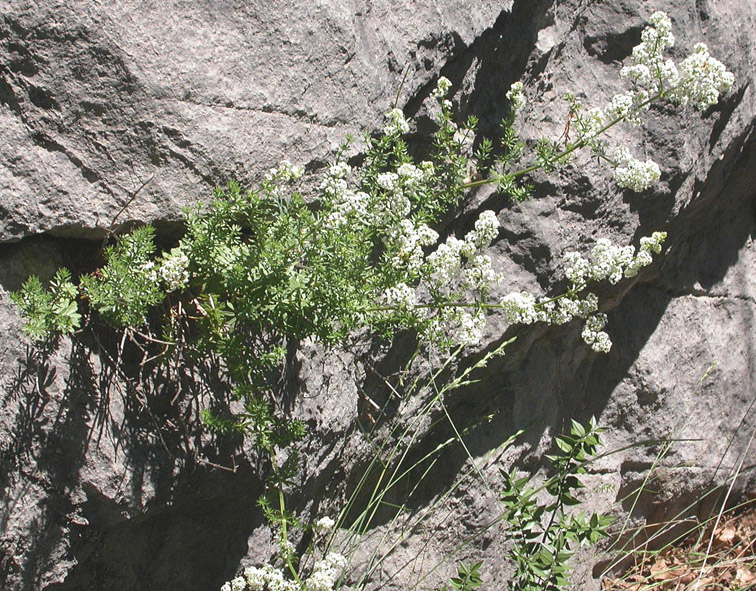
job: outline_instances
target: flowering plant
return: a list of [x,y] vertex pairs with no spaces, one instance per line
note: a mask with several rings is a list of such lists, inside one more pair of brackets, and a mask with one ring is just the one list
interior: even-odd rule
[[[621,75],[633,88],[612,98],[607,106],[586,111],[574,96],[567,95],[576,139],[540,140],[530,152],[517,132],[518,116],[527,109],[526,87],[517,81],[505,95],[509,105],[496,151],[491,140],[482,140],[473,152],[477,120],[457,124],[449,97],[451,82],[442,76],[431,94],[437,127],[426,159],[416,159],[404,137],[412,126],[398,107],[388,111],[381,134],[365,134],[359,156],[348,157],[355,143],[347,141],[326,169],[309,171],[285,161],[267,173],[257,190],[245,190],[233,183],[216,191],[213,199],[186,211],[184,235],[173,249],[158,255],[152,227],[146,226],[117,237],[105,248],[103,265],[74,283],[69,272],[61,270],[47,291],[37,278],[30,278],[14,298],[27,320],[26,329],[34,339],[76,332],[89,310],[80,315],[77,300],[134,338],[161,349],[149,360],[174,358],[189,364],[200,355],[217,355],[242,409],[231,417],[204,412],[205,424],[218,430],[243,432],[271,464],[267,490],[259,505],[278,534],[281,566],[251,567],[223,586],[223,591],[327,591],[339,587],[347,560],[324,545],[320,559],[303,574],[288,536],[303,525],[286,509],[283,489],[296,472],[297,458],[289,444],[304,436],[304,424],[289,418],[270,380],[271,369],[282,365],[287,348],[307,338],[330,346],[343,343],[362,328],[390,337],[400,330],[413,330],[427,346],[443,352],[481,342],[489,314],[500,313],[512,324],[583,322],[582,339],[597,352],[609,352],[611,342],[593,285],[633,277],[661,251],[667,233],[658,231],[632,245],[618,246],[599,238],[589,255],[570,251],[563,255],[566,291],[541,297],[521,291],[494,298],[492,294],[505,280],[488,251],[498,237],[502,215],[492,210],[481,211],[468,234],[460,237],[449,231],[441,241],[443,216],[470,190],[490,183],[510,199],[523,199],[529,195],[528,174],[565,165],[575,151],[586,147],[611,167],[618,186],[640,193],[661,177],[660,167],[651,160],[637,161],[626,146],[617,147],[610,158],[605,132],[623,121],[638,126],[650,105],[659,100],[706,110],[734,85],[734,76],[700,44],[678,65],[662,55],[674,42],[668,16],[655,12]],[[479,583],[476,566],[460,570],[453,588],[472,589]],[[522,510],[524,489],[512,479],[507,498]],[[598,442],[584,437],[572,434],[590,452]],[[326,531],[336,523],[323,517],[314,527]],[[474,180],[467,177],[473,165],[484,175]],[[159,308],[165,313],[159,321],[152,313]],[[149,331],[160,324],[160,338]]]

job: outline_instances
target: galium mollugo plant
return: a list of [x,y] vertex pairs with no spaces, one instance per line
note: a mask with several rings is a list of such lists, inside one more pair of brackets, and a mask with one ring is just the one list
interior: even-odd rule
[[[661,250],[666,234],[658,231],[640,241],[638,249],[599,239],[588,256],[575,252],[564,253],[564,270],[569,286],[563,293],[540,297],[520,291],[492,301],[493,287],[506,281],[487,252],[499,233],[501,213],[481,211],[470,232],[461,238],[449,233],[441,242],[441,219],[470,189],[491,183],[510,199],[521,200],[529,195],[528,176],[538,170],[549,172],[568,163],[574,152],[587,147],[610,166],[618,186],[640,193],[661,176],[655,162],[636,160],[627,146],[616,147],[610,158],[605,132],[624,122],[639,126],[650,105],[660,100],[707,110],[732,86],[735,77],[700,44],[679,65],[662,55],[674,43],[669,17],[655,12],[621,75],[632,87],[612,98],[606,106],[587,110],[569,94],[570,118],[562,140],[540,139],[531,150],[518,133],[518,116],[527,109],[526,86],[516,81],[505,97],[510,104],[496,144],[484,138],[473,151],[477,120],[456,123],[448,79],[441,77],[431,95],[437,125],[426,160],[417,160],[404,137],[412,126],[398,107],[389,111],[381,133],[363,136],[360,159],[347,158],[355,143],[347,142],[325,170],[309,171],[285,161],[267,173],[257,189],[245,190],[233,183],[216,191],[212,200],[185,211],[185,234],[173,249],[158,255],[151,226],[114,237],[104,251],[100,268],[76,282],[62,269],[46,290],[37,278],[30,278],[14,298],[26,319],[26,330],[36,340],[81,329],[80,301],[118,329],[144,329],[151,311],[161,308],[166,312],[159,340],[140,332],[147,345],[160,342],[164,359],[212,354],[221,359],[233,396],[241,401],[244,410],[230,417],[203,413],[208,427],[244,433],[270,462],[269,488],[260,505],[288,550],[288,529],[302,525],[285,507],[284,489],[296,471],[296,453],[279,453],[304,435],[304,425],[290,419],[282,409],[269,376],[291,345],[308,338],[331,346],[345,343],[352,333],[363,328],[389,338],[399,330],[414,330],[428,346],[441,350],[479,343],[489,314],[500,312],[513,324],[584,322],[582,337],[597,352],[609,351],[611,344],[593,287],[598,282],[614,283],[637,274]],[[285,550],[281,557],[291,578],[279,584],[309,589],[299,576],[291,552]],[[274,591],[272,573],[255,578]],[[467,172],[475,167],[483,178],[470,179]],[[304,174],[317,175],[316,183],[303,183]],[[316,186],[315,194],[304,194],[305,186]],[[325,566],[316,572],[335,573]]]

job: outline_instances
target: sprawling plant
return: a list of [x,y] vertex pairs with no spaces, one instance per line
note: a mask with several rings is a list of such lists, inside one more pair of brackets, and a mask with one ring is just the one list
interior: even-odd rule
[[[306,527],[285,508],[284,489],[296,470],[296,455],[285,447],[303,436],[305,427],[282,412],[269,378],[290,347],[307,338],[330,346],[345,343],[354,332],[365,329],[389,338],[399,330],[413,330],[424,344],[441,352],[480,342],[488,315],[498,310],[513,324],[583,322],[582,339],[597,352],[608,352],[612,346],[593,286],[600,282],[614,283],[637,274],[662,248],[666,235],[662,230],[640,239],[638,246],[618,246],[599,238],[590,253],[567,252],[563,256],[567,290],[542,296],[519,291],[493,300],[494,287],[504,280],[487,251],[499,233],[501,213],[482,210],[467,235],[439,237],[443,218],[473,187],[494,184],[505,199],[521,200],[529,196],[528,176],[538,170],[551,171],[566,164],[577,150],[588,149],[610,166],[618,186],[640,193],[661,176],[657,163],[637,160],[626,145],[610,151],[604,132],[620,123],[640,125],[649,106],[660,100],[707,110],[734,84],[734,76],[700,44],[678,65],[662,54],[674,41],[668,16],[655,12],[627,66],[619,73],[632,87],[611,99],[608,105],[587,110],[573,95],[568,95],[570,123],[560,141],[542,139],[531,145],[517,135],[518,114],[527,106],[525,86],[517,81],[506,95],[509,106],[497,140],[481,139],[474,151],[477,120],[456,124],[446,77],[439,78],[430,109],[438,123],[426,159],[417,159],[404,138],[411,126],[400,109],[388,111],[382,133],[366,134],[356,156],[353,141],[345,144],[327,168],[309,171],[285,161],[269,172],[257,189],[244,189],[233,183],[216,191],[213,199],[186,210],[184,235],[172,249],[158,254],[153,229],[148,226],[114,238],[104,251],[104,265],[75,284],[67,271],[61,269],[47,289],[33,276],[14,297],[26,319],[26,330],[36,340],[81,329],[79,302],[116,327],[134,331],[155,320],[155,310],[164,310],[160,340],[165,358],[211,354],[221,360],[229,385],[244,408],[229,419],[205,411],[203,420],[214,429],[243,431],[270,461],[269,487],[260,504],[279,537],[281,567],[251,568],[225,586],[232,590],[327,591],[338,587],[347,561],[323,547],[322,559],[302,570],[289,541],[291,529]],[[552,458],[559,475],[543,486],[557,501],[541,506],[523,480],[511,476],[504,494],[510,523],[528,522],[516,540],[517,571],[513,589],[561,588],[570,540],[593,542],[606,523],[593,518],[587,522],[564,513],[584,458],[598,445],[598,429],[592,424],[556,441],[564,455]],[[450,584],[455,589],[475,589],[480,583],[477,564],[461,568]],[[467,178],[473,166],[481,177]],[[150,340],[143,330],[132,334]]]

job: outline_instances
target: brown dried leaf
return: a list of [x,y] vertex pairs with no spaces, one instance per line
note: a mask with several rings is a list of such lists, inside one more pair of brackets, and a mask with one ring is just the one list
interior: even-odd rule
[[657,582],[674,580],[678,579],[680,575],[684,573],[685,569],[674,568],[680,565],[678,564],[669,564],[665,558],[659,558],[650,568],[651,577]]
[[741,587],[749,585],[756,582],[756,573],[752,570],[739,567],[737,570],[734,582],[737,585]]
[[736,528],[730,525],[727,525],[716,532],[716,540],[721,543],[728,544],[732,542],[735,538],[737,536],[737,532]]

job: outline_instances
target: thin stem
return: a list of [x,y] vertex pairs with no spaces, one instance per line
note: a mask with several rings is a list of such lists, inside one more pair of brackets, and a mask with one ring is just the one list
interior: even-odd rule
[[288,550],[288,539],[286,510],[285,501],[285,497],[282,483],[274,449],[270,448],[269,453],[273,472],[276,480],[276,485],[278,492],[279,507],[281,522],[281,536],[282,546],[281,550],[287,566],[295,581],[301,585],[301,580],[291,560],[291,554]]
[[[506,304],[487,302],[443,302],[427,304],[415,304],[412,309],[430,309],[453,308],[501,309],[506,308]],[[576,295],[579,291],[574,286],[565,292],[551,298],[535,303],[534,307],[542,307],[546,305],[560,300],[564,298]],[[397,306],[374,306],[363,309],[363,313],[379,312],[398,311],[404,309]]]
[[[490,184],[497,183],[505,178],[516,178],[544,168],[544,164],[535,163],[517,171],[505,174],[496,174],[490,178],[482,179],[463,184],[459,187],[463,189],[468,189]],[[671,91],[662,90],[638,105],[632,110],[625,115],[616,117],[602,127],[596,132],[594,137],[599,136],[618,123],[641,111],[644,107],[665,96]],[[582,139],[568,146],[553,158],[552,162],[557,162],[565,158],[575,151],[588,145],[588,140]]]

